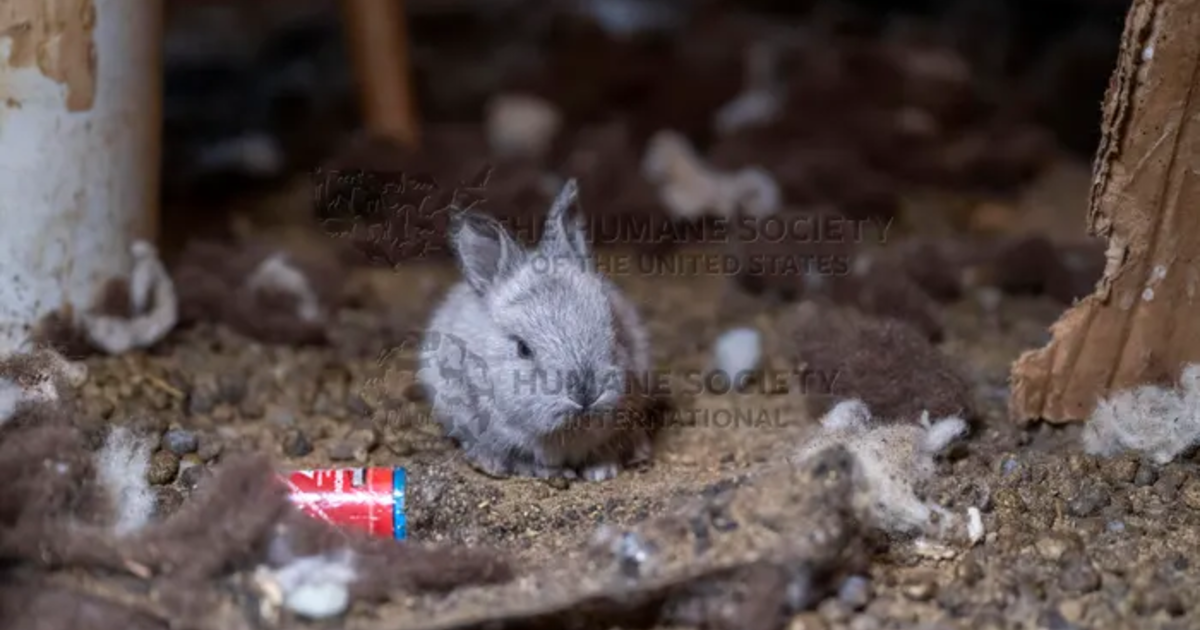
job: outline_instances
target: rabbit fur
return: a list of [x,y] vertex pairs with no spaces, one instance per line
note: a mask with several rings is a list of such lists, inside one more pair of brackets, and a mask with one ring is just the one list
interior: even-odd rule
[[649,370],[649,337],[637,311],[611,280],[597,272],[581,215],[570,213],[578,198],[578,184],[573,178],[566,183],[549,210],[540,242],[532,249],[524,247],[495,218],[471,211],[460,211],[451,224],[451,240],[463,277],[434,312],[423,339],[418,377],[427,394],[438,422],[458,442],[473,465],[489,475],[581,478],[596,481],[613,478],[621,468],[650,457],[650,438],[645,424],[623,420],[642,417],[647,397],[635,391]]

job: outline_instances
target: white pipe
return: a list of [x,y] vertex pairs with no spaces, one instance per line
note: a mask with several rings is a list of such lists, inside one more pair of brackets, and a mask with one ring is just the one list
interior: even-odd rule
[[109,280],[128,277],[133,264],[131,247],[137,238],[155,239],[160,170],[162,1],[152,0],[3,0],[0,4],[0,356],[28,349],[35,326],[47,315],[60,311],[76,317],[90,309]]

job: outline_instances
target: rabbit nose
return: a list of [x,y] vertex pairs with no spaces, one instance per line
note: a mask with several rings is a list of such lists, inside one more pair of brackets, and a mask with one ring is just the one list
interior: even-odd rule
[[594,404],[599,397],[598,389],[595,385],[594,375],[592,370],[588,369],[582,372],[572,385],[570,393],[572,400],[585,409]]

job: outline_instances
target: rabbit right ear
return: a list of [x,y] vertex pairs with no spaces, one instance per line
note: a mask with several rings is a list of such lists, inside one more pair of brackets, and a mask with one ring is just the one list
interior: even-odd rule
[[524,259],[525,251],[518,242],[514,240],[501,223],[492,217],[469,211],[463,211],[454,217],[451,227],[451,238],[464,278],[477,293],[483,294],[498,280],[508,275],[516,269]]

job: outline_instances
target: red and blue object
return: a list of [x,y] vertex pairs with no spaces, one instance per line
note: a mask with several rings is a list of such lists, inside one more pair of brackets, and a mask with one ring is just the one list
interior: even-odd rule
[[403,540],[407,537],[405,505],[406,485],[406,470],[401,467],[369,467],[363,468],[304,470],[288,473],[283,478],[289,489],[291,501],[303,511],[314,517],[334,525],[360,529],[376,536]]

